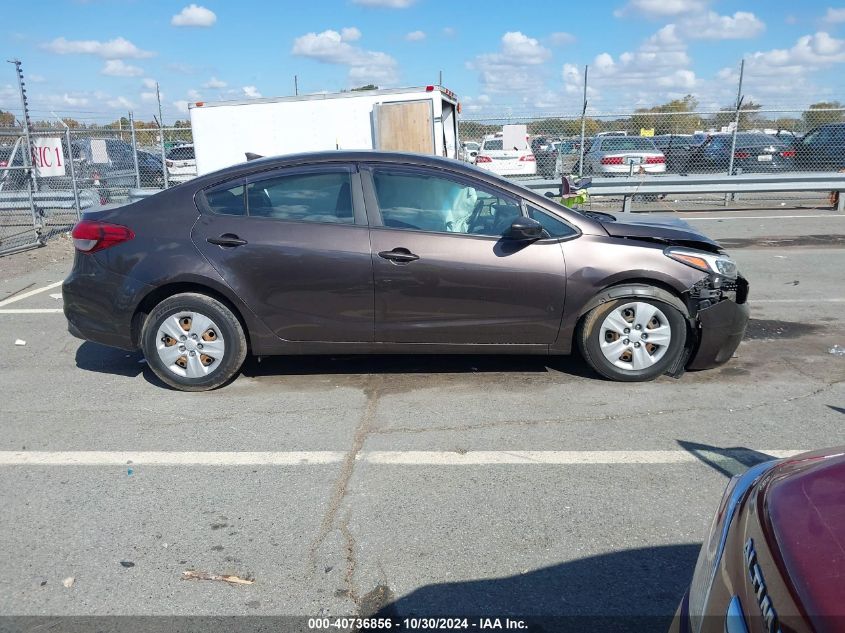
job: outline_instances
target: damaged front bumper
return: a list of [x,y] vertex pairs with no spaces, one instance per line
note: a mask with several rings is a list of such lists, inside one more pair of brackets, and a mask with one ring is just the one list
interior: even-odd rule
[[692,289],[689,296],[690,310],[698,335],[686,365],[687,369],[708,369],[725,363],[731,358],[743,339],[749,318],[749,307],[747,302],[749,286],[747,280],[740,276],[735,280],[729,280],[712,276],[708,276]]

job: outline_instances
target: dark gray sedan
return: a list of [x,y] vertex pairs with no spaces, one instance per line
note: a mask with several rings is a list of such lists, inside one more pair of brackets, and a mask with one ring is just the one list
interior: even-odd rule
[[70,332],[79,337],[128,350],[142,349],[151,368],[165,384],[193,392],[218,387],[235,377],[247,355],[366,353],[467,353],[568,354],[576,348],[598,373],[614,380],[639,381],[727,362],[741,340],[748,319],[747,283],[717,243],[689,229],[654,224],[622,222],[610,215],[572,211],[502,178],[457,161],[411,154],[336,151],[256,160],[203,176],[128,206],[88,213],[72,232],[77,251],[73,268],[62,289]]

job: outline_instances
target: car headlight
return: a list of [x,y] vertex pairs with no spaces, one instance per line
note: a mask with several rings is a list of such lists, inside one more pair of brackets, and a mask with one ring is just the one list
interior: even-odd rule
[[730,480],[711,524],[710,529],[699,553],[689,592],[688,608],[692,633],[700,633],[711,588],[719,565],[733,517],[746,493],[761,476],[779,462],[771,461],[756,465],[740,475],[735,476]]
[[665,255],[675,260],[690,266],[709,273],[714,273],[732,279],[736,279],[738,275],[737,265],[731,258],[726,255],[716,254],[697,250],[671,247],[664,251]]

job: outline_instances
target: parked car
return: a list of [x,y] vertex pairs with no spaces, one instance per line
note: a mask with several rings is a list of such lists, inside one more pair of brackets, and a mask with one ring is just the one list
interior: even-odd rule
[[804,137],[794,142],[793,147],[795,151],[797,167],[803,169],[832,170],[839,170],[845,168],[845,123],[829,123],[816,128],[807,133]]
[[683,598],[671,628],[674,633],[754,633],[842,631],[845,614],[845,549],[845,447],[759,464],[730,480],[701,549],[689,589]]
[[[131,144],[114,138],[81,138],[71,142],[72,153],[78,185],[83,188],[98,189],[107,201],[113,193],[119,193],[137,186],[133,149]],[[138,170],[142,187],[162,187],[163,177],[161,158],[139,149],[138,154]]]
[[569,354],[575,347],[598,373],[613,380],[638,381],[719,365],[729,360],[742,339],[748,317],[748,283],[716,242],[689,228],[620,220],[611,215],[573,211],[512,182],[459,161],[423,155],[356,151],[336,151],[255,160],[206,175],[126,206],[86,213],[72,232],[77,255],[63,286],[64,309],[72,335],[127,350],[142,349],[152,371],[167,385],[192,392],[223,386],[236,375],[248,352],[255,355],[349,353],[480,353]]
[[531,139],[530,146],[536,162],[536,171],[546,178],[553,178],[556,170],[558,155],[557,150],[554,144],[557,139],[553,139],[542,136]]
[[[736,133],[733,167],[734,173],[753,172],[773,172],[794,170],[796,150],[773,136],[761,133]],[[689,172],[727,172],[730,165],[730,155],[733,142],[733,134],[714,134],[703,145],[693,151],[685,168]]]
[[695,148],[693,135],[666,134],[668,135],[662,135],[654,136],[652,140],[657,148],[664,154],[666,161],[666,171],[676,173],[683,171],[686,167],[691,154]]
[[666,169],[666,159],[650,138],[646,137],[613,135],[605,134],[596,137],[584,156],[584,173],[602,175],[628,175],[633,164],[635,173],[642,171],[649,174],[664,173]]
[[537,171],[536,159],[526,141],[524,146],[517,148],[504,148],[502,136],[489,136],[484,138],[475,163],[477,167],[490,171],[501,176],[529,176],[536,175]]
[[459,154],[459,158],[464,161],[473,164],[475,164],[476,157],[481,147],[480,143],[473,141],[468,141],[461,143],[461,148]]
[[194,144],[183,144],[172,148],[167,153],[165,162],[168,172],[168,179],[170,183],[177,183],[184,182],[197,176],[197,169],[194,148]]

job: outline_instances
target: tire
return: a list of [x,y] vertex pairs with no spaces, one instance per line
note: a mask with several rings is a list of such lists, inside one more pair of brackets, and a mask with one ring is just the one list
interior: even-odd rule
[[666,302],[648,297],[638,296],[614,299],[599,305],[586,314],[576,334],[578,347],[584,359],[596,372],[608,379],[624,382],[636,382],[653,380],[671,369],[684,351],[687,333],[686,320],[679,310]]
[[182,293],[170,297],[157,304],[145,320],[141,335],[141,346],[148,364],[159,379],[169,386],[182,391],[205,391],[214,389],[226,384],[234,378],[241,368],[247,354],[247,343],[242,325],[230,309],[218,300],[199,293]]

